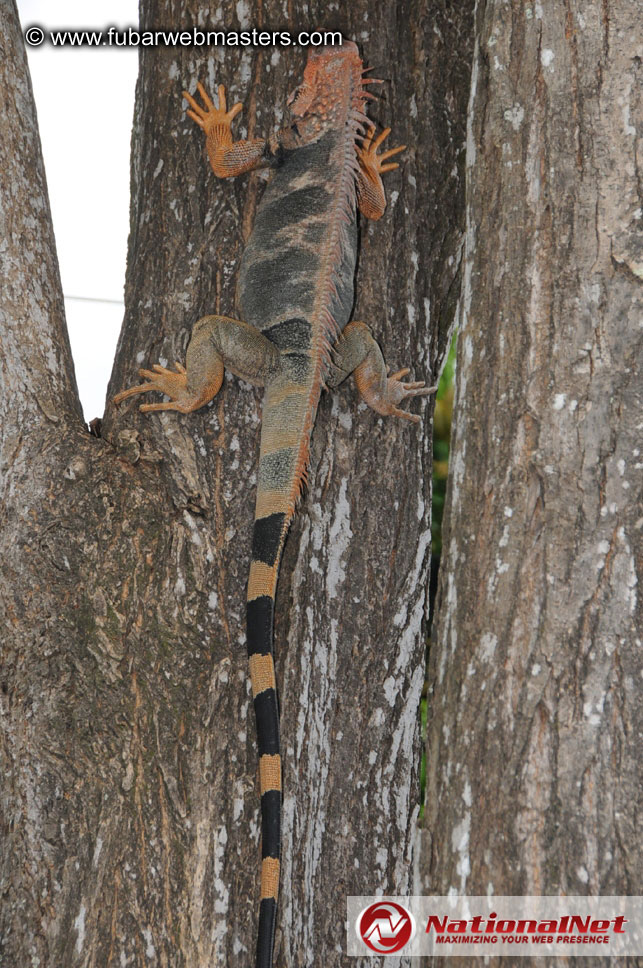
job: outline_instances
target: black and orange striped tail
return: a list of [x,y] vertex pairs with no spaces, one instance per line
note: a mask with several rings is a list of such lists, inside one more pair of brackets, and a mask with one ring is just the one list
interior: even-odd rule
[[275,594],[281,554],[290,518],[285,512],[277,512],[255,519],[253,538],[252,560],[248,589],[247,618],[247,637],[250,674],[256,718],[260,777],[262,853],[260,904],[256,968],[272,968],[279,882],[281,837],[281,803],[282,793],[278,703],[273,655],[273,629]]

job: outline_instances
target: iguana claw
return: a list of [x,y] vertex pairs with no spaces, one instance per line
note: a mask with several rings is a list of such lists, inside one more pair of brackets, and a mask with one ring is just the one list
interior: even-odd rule
[[169,401],[150,404],[141,404],[139,408],[142,412],[150,412],[168,410],[175,410],[186,413],[194,410],[201,406],[200,396],[188,390],[186,371],[182,364],[175,362],[176,372],[157,364],[152,365],[154,370],[140,369],[138,373],[149,381],[120,392],[113,398],[113,402],[117,404],[132,396],[153,391],[165,394],[170,397]]
[[397,405],[410,398],[421,396],[428,396],[437,391],[438,386],[426,387],[424,381],[408,382],[401,382],[400,378],[406,375],[410,372],[409,368],[404,368],[387,377],[386,393],[379,412],[408,420],[415,423],[421,423],[421,416],[400,409]]
[[368,174],[374,175],[399,168],[399,163],[382,164],[385,160],[405,150],[405,145],[390,149],[378,155],[377,150],[390,133],[392,128],[385,128],[373,142],[376,126],[370,126],[358,150],[358,157],[361,164]]
[[[235,116],[242,111],[243,106],[241,102],[236,103],[228,112],[227,107],[225,89],[223,84],[218,85],[218,94],[219,108],[215,107],[203,85],[198,81],[197,88],[203,102],[203,106],[197,102],[193,96],[186,91],[182,92],[190,107],[187,111],[188,116],[208,135],[215,128],[226,128],[230,131],[231,123]],[[232,138],[230,133],[230,143]]]

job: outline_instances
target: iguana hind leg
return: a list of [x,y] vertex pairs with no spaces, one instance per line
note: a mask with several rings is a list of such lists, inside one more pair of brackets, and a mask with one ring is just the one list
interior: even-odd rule
[[335,388],[353,372],[359,393],[368,406],[380,414],[396,416],[417,423],[422,419],[418,416],[401,409],[398,405],[416,396],[427,396],[436,391],[438,387],[425,387],[424,381],[402,382],[400,378],[410,373],[407,367],[389,376],[380,348],[365,323],[353,320],[346,328],[334,349],[334,361],[326,381],[328,387]]
[[186,413],[199,409],[213,399],[221,387],[225,367],[248,382],[262,385],[278,369],[280,355],[277,347],[255,328],[244,322],[221,316],[205,316],[195,323],[186,356],[186,366],[176,363],[176,372],[155,363],[152,370],[141,369],[139,373],[149,381],[127,389],[113,397],[116,404],[132,396],[153,391],[164,393],[170,397],[170,401],[140,405],[142,412],[176,410]]

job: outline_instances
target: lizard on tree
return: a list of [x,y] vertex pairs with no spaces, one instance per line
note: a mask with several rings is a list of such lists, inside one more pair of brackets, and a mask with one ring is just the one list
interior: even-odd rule
[[244,322],[221,316],[205,316],[194,325],[184,367],[177,362],[175,372],[159,365],[139,373],[148,381],[116,394],[114,402],[154,390],[168,395],[169,401],[141,405],[141,411],[177,410],[185,414],[206,405],[220,390],[225,367],[248,382],[265,386],[253,541],[247,600],[247,639],[251,682],[257,725],[261,801],[262,863],[256,968],[272,968],[279,876],[281,829],[281,767],[278,708],[272,645],[274,606],[279,566],[287,532],[306,479],[311,435],[322,389],[336,387],[352,373],[362,399],[376,412],[418,422],[421,418],[399,408],[404,400],[434,392],[422,382],[402,382],[408,368],[389,376],[379,347],[364,322],[349,320],[353,301],[357,243],[357,209],[367,218],[378,219],[387,205],[380,174],[399,166],[386,160],[403,150],[403,146],[377,153],[390,128],[378,135],[364,114],[367,83],[357,45],[346,40],[341,47],[310,48],[302,83],[288,99],[290,113],[286,124],[273,138],[233,141],[230,123],[243,107],[237,103],[227,112],[224,86],[218,87],[219,107],[215,107],[201,84],[196,84],[203,104],[184,91],[189,115],[206,134],[206,147],[214,174],[223,179],[269,165],[274,171],[258,207],[254,226],[240,263],[238,295]]

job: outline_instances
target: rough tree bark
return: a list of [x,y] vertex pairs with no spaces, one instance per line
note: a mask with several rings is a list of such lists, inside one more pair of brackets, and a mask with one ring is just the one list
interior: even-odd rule
[[480,1],[477,8],[467,153],[467,229],[457,371],[457,393],[440,591],[438,640],[431,657],[424,887],[435,893],[498,894],[637,894],[642,882],[640,636],[641,516],[641,364],[640,135],[641,58],[636,44],[641,21],[635,6],[625,0],[543,3]]
[[[135,408],[107,409],[101,439],[87,435],[81,419],[66,332],[33,104],[13,0],[0,0],[3,109],[0,171],[3,280],[0,355],[2,363],[2,560],[1,790],[2,958],[16,966],[160,965],[175,968],[251,963],[257,907],[258,835],[257,758],[246,668],[244,618],[260,414],[261,393],[232,377],[207,411],[144,417]],[[287,545],[280,586],[276,633],[285,761],[285,845],[277,963],[286,967],[342,964],[346,893],[409,890],[418,796],[419,704],[424,662],[423,624],[430,546],[430,409],[421,429],[381,420],[358,405],[353,389],[345,387],[322,403],[314,439],[310,489]],[[142,3],[142,26],[338,27],[362,45],[366,60],[391,80],[373,115],[410,146],[403,167],[387,180],[390,202],[386,219],[363,228],[356,315],[371,322],[391,364],[406,364],[428,379],[436,375],[453,316],[463,217],[463,121],[468,88],[468,4],[412,0],[398,7],[361,0],[331,19],[323,3],[292,3],[220,4],[221,22],[211,22],[208,3]],[[218,183],[206,167],[202,137],[185,115],[179,91],[200,77],[212,91],[218,81],[246,105],[240,130],[269,132],[279,122],[286,95],[296,84],[305,58],[301,49],[157,49],[142,49],[133,138],[131,228],[124,323],[109,393],[130,384],[140,365],[183,359],[192,323],[205,312],[234,312],[235,267],[263,185],[259,176]]]

